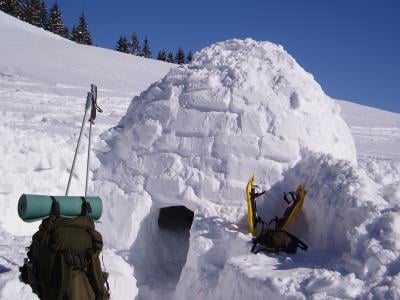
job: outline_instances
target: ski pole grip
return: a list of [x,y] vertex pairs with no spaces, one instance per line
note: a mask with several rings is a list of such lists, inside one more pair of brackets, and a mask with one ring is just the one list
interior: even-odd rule
[[88,91],[87,98],[85,106],[85,109],[86,111],[90,108],[91,104],[92,95],[90,91],[89,93]]
[[94,100],[95,103],[97,100],[97,86],[93,84],[91,84],[91,93]]

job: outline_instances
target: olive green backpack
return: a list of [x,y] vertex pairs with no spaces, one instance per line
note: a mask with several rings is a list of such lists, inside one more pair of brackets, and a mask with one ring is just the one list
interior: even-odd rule
[[33,291],[40,299],[49,300],[106,300],[110,298],[109,287],[107,280],[108,274],[102,271],[99,257],[103,246],[102,236],[95,228],[93,220],[88,217],[86,212],[76,218],[64,218],[59,216],[56,205],[52,210],[50,217],[42,221],[38,231],[32,236],[32,244],[28,247],[28,251],[24,266],[20,268],[21,273],[20,280],[30,285]]

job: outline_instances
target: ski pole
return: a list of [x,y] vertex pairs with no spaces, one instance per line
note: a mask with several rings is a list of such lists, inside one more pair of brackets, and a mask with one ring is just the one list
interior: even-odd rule
[[69,176],[67,187],[65,194],[65,196],[68,196],[69,190],[73,172],[75,166],[77,155],[78,150],[80,145],[81,138],[87,113],[91,105],[91,101],[92,97],[91,92],[88,92],[87,98],[85,106],[85,111],[82,122],[78,139],[77,145],[75,151],[73,160],[72,165]]
[[91,141],[92,125],[95,123],[96,115],[97,112],[103,112],[101,108],[97,105],[97,86],[92,84],[91,87],[91,114],[89,120],[90,126],[89,126],[88,147],[88,154],[87,163],[86,174],[85,195],[86,198],[87,194],[88,186],[89,174],[90,159],[91,145]]

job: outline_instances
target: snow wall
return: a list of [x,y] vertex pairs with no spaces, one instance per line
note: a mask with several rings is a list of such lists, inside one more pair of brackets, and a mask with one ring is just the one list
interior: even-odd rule
[[[137,299],[153,299],[161,295],[166,299],[241,299],[250,296],[272,299],[280,297],[356,297],[366,293],[385,296],[397,293],[394,276],[398,267],[398,232],[386,228],[385,232],[370,233],[371,220],[376,220],[376,226],[385,226],[381,218],[394,223],[399,221],[394,211],[388,210],[389,204],[377,194],[378,187],[356,166],[356,151],[349,129],[341,117],[338,105],[326,95],[310,74],[306,73],[282,47],[268,42],[247,40],[231,40],[213,45],[196,54],[192,63],[173,70],[133,100],[127,112],[118,125],[104,134],[104,149],[98,156],[102,164],[95,174],[95,188],[105,199],[103,223],[99,226],[109,247],[116,248],[133,267],[138,289]],[[249,254],[249,236],[246,221],[247,209],[244,194],[245,183],[255,173],[257,182],[267,193],[259,205],[262,216],[267,219],[283,213],[282,192],[293,190],[302,182],[309,191],[304,210],[290,230],[308,243],[311,250],[291,256],[279,255]],[[191,231],[161,229],[157,223],[161,207],[183,206],[195,213]],[[378,252],[386,250],[384,266],[377,261]],[[376,247],[364,249],[371,237],[376,241]]]

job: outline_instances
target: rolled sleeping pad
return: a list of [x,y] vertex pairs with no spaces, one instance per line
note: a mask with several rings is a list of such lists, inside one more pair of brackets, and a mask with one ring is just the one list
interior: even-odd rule
[[[48,218],[50,214],[53,201],[51,196],[43,195],[22,194],[18,202],[18,214],[21,219],[26,222],[32,222]],[[74,218],[80,216],[82,213],[82,205],[84,197],[74,196],[54,196],[55,200],[59,203],[60,211],[60,216],[68,218]],[[99,220],[102,214],[102,201],[100,197],[96,196],[90,196],[85,198],[88,203],[89,201],[92,212],[87,215],[94,220]]]

